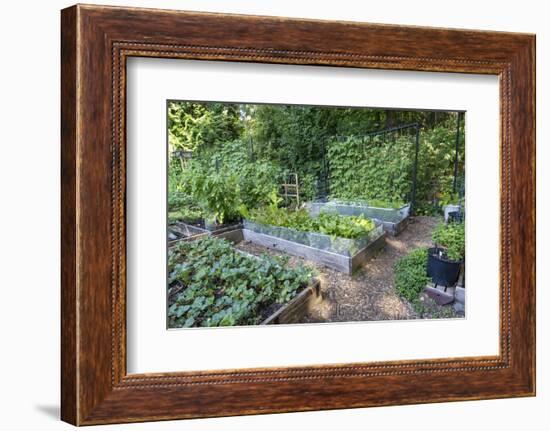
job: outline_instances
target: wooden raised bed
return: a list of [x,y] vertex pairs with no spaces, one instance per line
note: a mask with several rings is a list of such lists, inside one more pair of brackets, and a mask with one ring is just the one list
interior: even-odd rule
[[260,325],[277,324],[286,324],[297,323],[307,314],[311,307],[322,299],[320,288],[320,281],[313,278],[309,285],[294,297],[291,301],[284,305],[274,313],[264,320]]
[[[298,323],[309,311],[311,306],[321,301],[322,297],[320,287],[320,281],[314,277],[305,288],[298,293],[295,297],[272,314],[260,323],[260,325],[283,324]],[[244,239],[243,229],[240,228],[231,230],[226,229],[216,234],[210,232],[202,233],[194,236],[173,241],[173,245],[179,241],[194,241],[206,236],[215,236],[216,238],[225,239],[235,244],[237,244]],[[263,258],[247,252],[237,249],[238,252],[252,258],[260,260]]]

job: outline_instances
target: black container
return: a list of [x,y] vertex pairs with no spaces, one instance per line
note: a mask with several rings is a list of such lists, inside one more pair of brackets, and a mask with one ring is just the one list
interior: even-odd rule
[[435,247],[428,249],[428,259],[427,272],[429,277],[431,277],[434,284],[447,287],[455,285],[458,280],[462,263],[462,261],[453,261],[440,257],[440,253],[444,255],[444,250],[440,248]]
[[461,223],[463,220],[463,213],[460,211],[452,211],[448,213],[448,217],[447,222],[450,223],[454,222],[457,223]]

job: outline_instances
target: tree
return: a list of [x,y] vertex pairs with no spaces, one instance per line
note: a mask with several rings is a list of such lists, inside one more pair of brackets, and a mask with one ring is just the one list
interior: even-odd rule
[[233,104],[186,102],[170,102],[168,108],[168,118],[169,144],[171,151],[181,150],[194,152],[203,148],[210,148],[238,138],[241,134],[243,126],[240,120],[240,113],[238,105]]

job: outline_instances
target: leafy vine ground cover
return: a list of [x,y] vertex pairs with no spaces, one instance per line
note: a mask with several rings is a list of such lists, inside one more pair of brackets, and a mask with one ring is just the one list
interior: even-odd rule
[[311,279],[314,274],[312,270],[304,265],[289,269],[286,258],[264,256],[260,259],[240,253],[226,240],[208,237],[195,241],[178,243],[169,253],[169,295],[172,299],[168,309],[169,327],[178,327],[250,325],[258,324],[267,317],[262,313],[273,304],[284,304],[291,300]]
[[383,140],[376,137],[372,139],[350,136],[343,140],[336,139],[330,142],[328,149],[328,157],[330,161],[331,194],[335,197],[346,199],[356,199],[377,200],[384,205],[388,202],[402,202],[411,189],[411,175],[413,158],[411,152],[412,146],[410,140],[407,136],[401,137],[394,142],[389,140]]

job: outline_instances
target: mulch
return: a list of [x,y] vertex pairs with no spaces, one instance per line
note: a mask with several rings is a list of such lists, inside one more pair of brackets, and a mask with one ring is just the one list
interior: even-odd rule
[[[424,306],[420,315],[411,304],[397,295],[394,286],[394,265],[398,259],[414,249],[431,245],[431,234],[438,222],[438,218],[422,216],[411,218],[408,227],[396,237],[387,236],[385,248],[353,275],[347,275],[299,257],[290,256],[289,264],[293,266],[303,264],[313,267],[317,273],[316,277],[321,281],[321,292],[324,300],[316,305],[302,321],[304,323],[363,321],[395,320],[446,317],[444,318],[463,317],[453,311],[452,306],[439,306],[423,293],[419,299]],[[242,242],[236,247],[252,254],[259,255],[266,253],[277,256],[283,253],[248,242]]]

